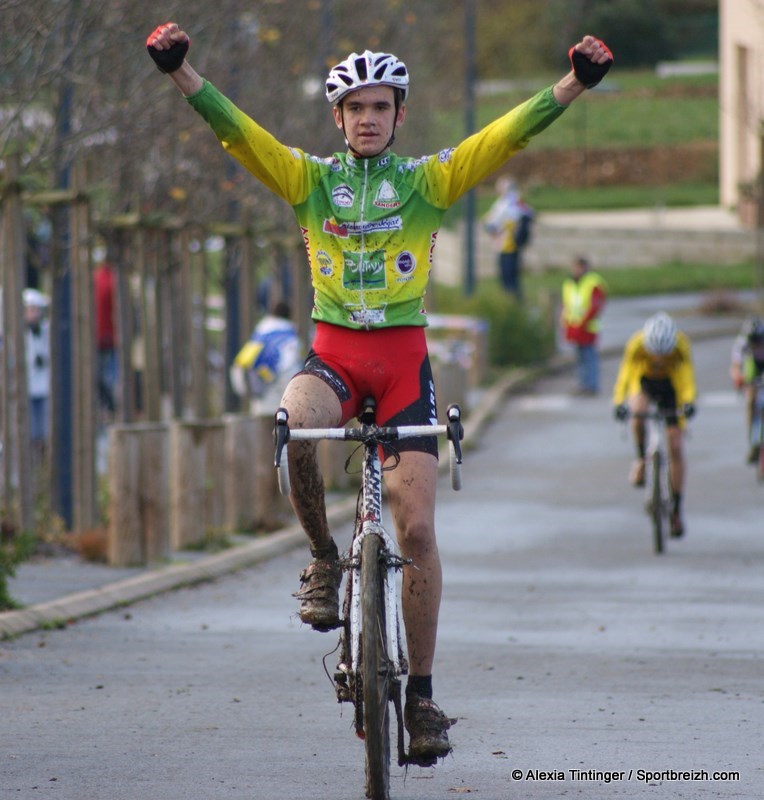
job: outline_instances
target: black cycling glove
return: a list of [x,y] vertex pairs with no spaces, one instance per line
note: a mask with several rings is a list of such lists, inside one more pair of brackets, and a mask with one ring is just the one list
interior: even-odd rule
[[585,55],[576,50],[575,46],[571,47],[568,53],[570,60],[576,79],[585,85],[588,90],[597,85],[605,76],[613,63],[613,57],[611,52],[604,42],[599,40],[600,45],[609,57],[607,61],[601,64],[595,64]]
[[164,73],[172,73],[181,67],[190,46],[190,39],[187,37],[185,41],[174,43],[168,50],[159,50],[148,43],[163,26],[159,26],[147,39],[147,51],[156,64],[159,70]]
[[628,416],[628,407],[624,404],[619,404],[614,407],[614,416],[617,421],[622,422],[626,420]]

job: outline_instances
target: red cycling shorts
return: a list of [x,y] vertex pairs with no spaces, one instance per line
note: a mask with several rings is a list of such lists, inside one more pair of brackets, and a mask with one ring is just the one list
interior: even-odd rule
[[[313,343],[301,374],[316,375],[334,390],[342,406],[342,425],[359,414],[363,400],[369,396],[375,397],[377,408],[377,423],[381,425],[417,425],[438,423],[433,379],[423,327],[409,326],[377,329],[369,331],[349,329],[319,321]],[[395,442],[396,451],[411,450],[430,453],[437,456],[437,437],[416,437]]]

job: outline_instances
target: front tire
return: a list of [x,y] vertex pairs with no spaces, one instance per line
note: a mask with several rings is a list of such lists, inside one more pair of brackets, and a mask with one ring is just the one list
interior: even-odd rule
[[387,655],[385,614],[384,581],[386,566],[381,558],[382,541],[377,535],[366,535],[362,542],[361,585],[362,647],[361,651],[363,712],[366,758],[366,795],[373,800],[389,800],[390,743],[389,730],[389,701],[391,670],[391,663]]
[[664,499],[662,495],[661,480],[661,474],[662,466],[660,453],[656,452],[653,456],[652,471],[652,488],[651,509],[653,528],[653,539],[654,553],[661,554],[664,549]]

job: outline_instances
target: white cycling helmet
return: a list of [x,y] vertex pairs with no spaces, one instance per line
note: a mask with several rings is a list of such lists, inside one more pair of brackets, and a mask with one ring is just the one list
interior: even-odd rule
[[677,329],[676,325],[670,316],[664,312],[659,312],[648,319],[645,323],[643,328],[645,348],[653,355],[667,355],[675,348],[677,340]]
[[327,100],[334,106],[348,93],[364,87],[385,85],[401,89],[404,103],[408,95],[409,77],[406,65],[391,53],[375,53],[366,49],[362,54],[352,53],[344,60],[331,69],[326,81],[325,90]]

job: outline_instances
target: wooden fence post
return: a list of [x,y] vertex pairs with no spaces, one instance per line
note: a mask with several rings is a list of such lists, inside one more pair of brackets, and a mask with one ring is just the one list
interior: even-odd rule
[[279,493],[277,474],[274,465],[274,451],[273,434],[274,418],[272,414],[260,414],[255,417],[256,428],[254,456],[254,502],[256,527],[267,531],[276,529],[287,520],[294,519],[289,500]]
[[203,544],[207,535],[224,529],[224,485],[227,478],[224,467],[224,427],[222,422],[212,421],[173,421],[170,427],[170,458],[171,542],[174,549],[179,550],[192,546]]
[[113,566],[142,565],[169,557],[171,551],[168,498],[169,481],[168,456],[168,426],[161,424],[136,424],[132,425],[115,425],[110,428],[109,471],[110,507],[108,541],[108,562]]
[[[72,229],[74,245],[72,252],[72,346],[74,355],[73,396],[73,527],[77,532],[92,528],[97,519],[96,456],[96,424],[97,402],[95,393],[97,382],[95,360],[97,356],[94,317],[94,302],[90,250],[90,204],[85,196],[78,194],[72,207]],[[85,181],[81,168],[76,171],[76,180],[81,186]]]
[[225,522],[226,530],[252,532],[256,527],[256,517],[254,483],[257,424],[254,417],[243,415],[228,414],[223,417],[225,429],[225,504],[226,508]]
[[447,407],[454,403],[460,406],[462,413],[466,416],[469,410],[468,406],[467,387],[469,382],[468,372],[463,365],[456,361],[434,361],[432,365],[436,396],[438,400],[438,414],[440,423],[445,423]]
[[20,196],[21,188],[18,182],[19,156],[11,153],[6,159],[6,174],[8,190],[3,202],[2,236],[3,240],[2,261],[3,311],[3,433],[4,491],[2,512],[13,521],[17,531],[31,531],[33,526],[33,486],[31,456],[29,446],[29,410],[25,348],[26,342],[22,294],[24,286],[25,242],[22,206]]
[[143,232],[144,240],[144,250],[141,273],[142,285],[142,326],[145,362],[143,381],[144,412],[147,420],[158,421],[162,419],[161,406],[160,338],[159,297],[160,290],[159,273],[159,264],[163,256],[160,250],[163,239],[158,231],[152,229]]

